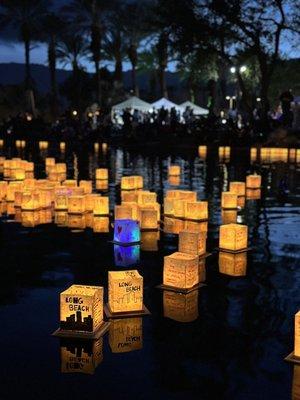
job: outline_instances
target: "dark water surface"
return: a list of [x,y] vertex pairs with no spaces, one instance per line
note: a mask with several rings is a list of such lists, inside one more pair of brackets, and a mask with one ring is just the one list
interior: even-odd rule
[[[0,224],[0,322],[1,365],[0,370],[0,400],[17,398],[30,400],[41,399],[182,399],[255,400],[264,399],[283,400],[292,398],[294,366],[282,360],[293,348],[293,333],[294,315],[300,307],[300,165],[292,163],[251,164],[249,150],[232,150],[231,161],[224,163],[219,161],[217,149],[209,149],[206,160],[199,159],[197,148],[170,154],[145,149],[130,152],[117,147],[97,153],[84,151],[75,153],[57,154],[57,158],[68,162],[68,176],[80,179],[93,178],[93,169],[98,166],[107,166],[110,170],[109,188],[110,208],[120,203],[119,181],[122,175],[137,174],[143,175],[145,188],[156,191],[161,203],[165,190],[171,188],[167,175],[167,167],[170,162],[182,165],[180,188],[198,191],[198,199],[208,199],[210,211],[207,250],[213,251],[218,245],[218,230],[221,223],[220,196],[230,180],[244,180],[247,173],[256,171],[262,174],[263,186],[260,200],[247,200],[245,209],[238,213],[238,221],[248,225],[251,250],[247,256],[247,267],[245,276],[236,277],[220,273],[217,252],[206,259],[206,285],[191,299],[196,320],[190,322],[179,322],[164,316],[169,311],[163,307],[163,292],[154,287],[162,281],[163,256],[177,250],[177,235],[161,231],[157,243],[155,237],[148,248],[137,248],[120,253],[109,242],[112,233],[95,233],[89,228],[82,231],[45,224],[30,228],[13,221],[13,217],[3,215]],[[134,351],[121,353],[112,352],[113,338],[109,333],[93,347],[87,344],[60,341],[50,335],[59,325],[59,293],[73,283],[101,285],[107,286],[107,271],[123,269],[134,262],[144,278],[144,302],[153,314],[138,321],[125,321],[119,332],[126,337],[126,324],[136,324],[137,333],[142,327],[142,347]],[[100,362],[93,374],[61,372],[61,351],[80,352],[80,348],[91,364]],[[25,151],[25,157],[36,162],[37,177],[44,177],[43,155],[36,151],[32,154]],[[298,383],[295,372],[294,386]]]

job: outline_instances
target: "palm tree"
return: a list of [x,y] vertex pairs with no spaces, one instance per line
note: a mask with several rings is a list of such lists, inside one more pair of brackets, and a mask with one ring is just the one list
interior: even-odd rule
[[168,98],[167,85],[166,87],[165,71],[167,67],[168,63],[168,35],[167,31],[162,31],[159,36],[158,41],[156,45],[156,49],[158,61],[158,71],[160,88],[161,96],[164,97]]

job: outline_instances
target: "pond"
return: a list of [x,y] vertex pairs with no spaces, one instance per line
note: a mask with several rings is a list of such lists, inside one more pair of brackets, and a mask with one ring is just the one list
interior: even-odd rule
[[[0,242],[1,277],[0,284],[0,304],[2,363],[0,371],[0,398],[4,400],[15,398],[30,399],[155,399],[261,399],[284,400],[300,394],[300,367],[285,362],[284,358],[293,350],[294,315],[300,307],[300,164],[279,158],[258,159],[246,148],[232,148],[230,155],[212,147],[205,149],[191,148],[174,150],[146,148],[138,149],[116,148],[100,144],[100,148],[61,152],[55,147],[46,150],[5,148],[1,155],[20,156],[35,162],[36,177],[45,178],[44,158],[49,155],[67,163],[67,177],[79,179],[94,179],[95,167],[109,167],[109,185],[98,186],[98,192],[109,195],[111,212],[120,201],[120,180],[122,175],[143,175],[145,188],[156,192],[161,205],[167,189],[178,188],[197,191],[198,198],[209,201],[209,212],[207,250],[213,254],[205,259],[206,285],[189,295],[180,295],[155,288],[162,282],[163,257],[177,251],[180,220],[163,217],[159,232],[144,232],[141,246],[122,248],[111,244],[113,218],[94,221],[89,216],[67,227],[55,213],[23,216],[10,204],[1,204]],[[107,288],[107,271],[137,268],[144,279],[144,302],[152,314],[141,318],[125,318],[118,326],[115,321],[106,335],[95,343],[56,338],[50,335],[59,325],[59,294],[72,284],[102,285]],[[241,272],[221,267],[218,250],[219,227],[223,217],[220,205],[221,194],[232,180],[245,180],[246,175],[253,172],[263,175],[261,193],[245,200],[245,205],[236,215],[237,222],[248,225],[250,250],[246,255]],[[182,166],[180,178],[168,178],[167,169],[170,163]],[[137,340],[124,348],[119,342],[126,342],[129,331]]]

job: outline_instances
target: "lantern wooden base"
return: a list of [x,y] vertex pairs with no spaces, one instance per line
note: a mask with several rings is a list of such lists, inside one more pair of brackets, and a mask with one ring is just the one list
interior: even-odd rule
[[155,287],[158,289],[166,290],[175,292],[180,293],[187,294],[202,287],[207,286],[207,285],[203,283],[199,283],[190,288],[179,288],[171,286],[165,285],[166,284],[161,284]]
[[110,324],[109,322],[103,322],[98,329],[94,332],[88,333],[90,332],[82,332],[78,331],[64,330],[60,328],[59,328],[51,334],[53,335],[51,336],[62,337],[78,338],[83,339],[98,339],[101,337],[108,331]]
[[291,353],[286,357],[284,359],[285,361],[290,362],[296,364],[300,364],[300,357],[295,356],[293,351],[292,353]]
[[141,241],[132,242],[128,243],[125,243],[116,241],[112,240],[114,241],[109,241],[109,243],[112,243],[123,247],[127,247],[141,244]]
[[234,250],[219,248],[220,247],[216,248],[216,251],[225,252],[233,254],[236,254],[250,251],[253,249],[249,247],[243,249],[235,250]]
[[104,311],[107,318],[120,318],[135,317],[142,316],[151,315],[150,311],[147,308],[143,303],[143,309],[138,311],[117,312],[112,312],[110,308],[108,303],[107,302],[104,306]]

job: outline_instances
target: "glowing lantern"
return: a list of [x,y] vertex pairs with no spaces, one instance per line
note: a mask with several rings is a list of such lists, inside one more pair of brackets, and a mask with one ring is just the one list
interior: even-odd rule
[[130,192],[125,191],[121,191],[121,197],[122,203],[132,203],[137,202],[137,195],[138,191],[128,191]]
[[67,227],[68,225],[68,213],[65,211],[56,211],[54,215],[54,221],[56,225],[63,227]]
[[130,270],[126,271],[108,271],[108,304],[110,311],[114,313],[121,312],[134,312],[143,310],[143,277],[139,274],[137,270]]
[[6,211],[7,215],[15,215],[16,207],[15,209],[14,203],[7,203],[6,206]]
[[247,258],[247,253],[245,252],[238,253],[234,254],[233,253],[225,252],[220,251],[219,256],[219,272],[227,275],[234,276],[246,276]]
[[156,230],[158,231],[147,231],[141,232],[141,250],[144,251],[157,251],[158,249],[158,242],[160,235],[160,231]]
[[39,144],[39,148],[40,150],[44,150],[48,149],[48,142],[46,141],[40,141]]
[[8,184],[6,181],[0,181],[0,200],[5,198],[6,197]]
[[253,162],[257,160],[257,149],[255,148],[251,148],[250,151],[250,158],[251,162]]
[[108,188],[108,180],[96,180],[95,187],[98,190],[107,190]]
[[180,219],[165,217],[164,220],[164,231],[165,233],[174,234],[179,234],[180,231],[184,230],[185,225],[185,221]]
[[48,224],[52,222],[52,213],[50,209],[42,209],[44,210],[39,210],[39,224]]
[[91,333],[97,331],[101,326],[103,322],[103,287],[97,286],[91,286],[73,285],[60,294],[60,326],[61,330],[68,331],[89,332]]
[[172,176],[174,175],[168,177],[168,183],[172,186],[179,186],[180,184],[180,176]]
[[261,198],[261,189],[247,189],[246,192],[246,199],[249,200],[257,200]]
[[32,189],[34,188],[36,184],[36,180],[31,178],[26,178],[23,183],[24,183],[24,187],[25,191],[27,189]]
[[71,189],[70,187],[70,191],[71,195],[78,196],[83,196],[84,194],[84,189],[82,188],[76,187],[72,187]]
[[108,147],[107,143],[102,143],[102,152],[105,154],[107,151]]
[[21,142],[21,147],[24,148],[26,147],[26,142],[27,141],[23,140]]
[[207,220],[208,218],[208,205],[207,201],[199,201],[195,202],[186,202],[185,218],[193,220]]
[[157,194],[152,192],[146,191],[141,191],[137,193],[137,201],[139,205],[151,205],[156,203],[157,198]]
[[240,207],[240,209],[245,207],[245,196],[238,196],[237,203],[239,209]]
[[184,200],[186,200],[190,202],[196,202],[197,200],[197,193],[193,191],[188,191],[180,190],[177,195],[179,199]]
[[226,224],[235,223],[237,222],[237,211],[235,210],[228,210],[224,209],[226,210],[222,210],[221,215],[222,220],[222,224]]
[[175,199],[166,197],[165,199],[164,197],[164,214],[167,215],[173,215],[174,213],[174,203]]
[[77,181],[73,179],[67,179],[69,180],[65,180],[63,183],[63,187],[64,186],[68,188],[76,188],[77,186]]
[[180,166],[176,165],[170,165],[168,168],[168,175],[171,176],[176,176],[180,175],[181,170]]
[[219,248],[226,250],[237,251],[242,250],[247,248],[248,240],[248,228],[246,225],[234,224],[228,224],[222,225],[220,227]]
[[136,265],[139,262],[140,258],[140,245],[125,246],[115,245],[114,246],[114,257],[115,265],[118,267],[127,267]]
[[111,324],[109,330],[109,344],[113,353],[120,353],[129,352],[142,349],[143,343],[142,320],[141,317],[137,318],[130,318],[112,319]]
[[56,172],[60,174],[66,174],[66,163],[57,163],[56,166]]
[[135,175],[137,176],[133,176],[135,183],[136,190],[137,189],[142,189],[143,187],[143,177],[141,176]]
[[55,166],[55,158],[52,158],[48,157],[45,159],[45,163],[46,171],[50,166],[52,166],[50,167]]
[[[121,204],[130,208],[132,213],[132,217],[128,219],[130,219],[136,220],[140,221],[140,209],[141,209],[139,205],[135,203],[123,203]],[[125,219],[123,218],[118,218],[121,219]]]
[[181,218],[185,218],[186,214],[186,208],[187,200],[176,199],[173,204],[174,206],[174,211],[173,213],[174,217]]
[[21,140],[16,140],[15,144],[17,148],[21,148]]
[[296,357],[300,357],[300,311],[299,311],[295,314],[294,327],[294,356]]
[[23,192],[21,206],[22,210],[26,211],[30,211],[37,210],[40,208],[40,196],[38,192],[34,191],[26,191],[28,192]]
[[198,148],[198,154],[200,158],[200,159],[205,160],[207,155],[207,146],[200,145]]
[[236,194],[238,196],[245,196],[245,182],[241,182],[235,181],[237,182],[230,182],[230,192]]
[[21,220],[22,226],[27,227],[34,227],[38,225],[39,223],[39,221],[40,215],[38,211],[22,211],[21,216]]
[[23,194],[23,190],[21,191],[17,191],[19,190],[15,191],[15,195],[14,206],[17,207],[21,207]]
[[93,223],[93,231],[96,233],[108,233],[109,231],[109,218],[107,217],[98,216],[94,216]]
[[152,209],[141,209],[140,213],[140,217],[141,229],[152,229],[156,230],[158,227],[157,220],[158,222],[158,214],[156,210]]
[[84,214],[85,220],[86,229],[87,228],[91,228],[92,230],[94,222],[94,217],[93,213],[89,212],[88,212]]
[[106,168],[100,168],[96,169],[96,180],[108,180],[108,169]]
[[93,211],[94,215],[109,215],[109,198],[107,197],[102,196],[98,196],[94,198],[94,207]]
[[256,189],[261,187],[261,176],[259,175],[248,175],[246,178],[246,188],[251,189]]
[[179,232],[179,252],[194,255],[198,255],[198,256],[202,255],[206,253],[206,233],[204,232],[192,232],[184,230],[184,231]]
[[56,193],[55,197],[54,206],[55,210],[67,210],[68,208],[68,196],[67,194],[62,192],[63,193]]
[[65,151],[66,147],[66,143],[64,142],[60,142],[60,151],[63,152]]
[[231,148],[228,146],[219,146],[218,152],[219,154],[219,160],[222,161],[229,161],[230,159]]
[[133,216],[133,208],[129,205],[131,204],[124,204],[115,206],[114,213],[114,218],[117,219],[135,219]]
[[222,192],[221,203],[221,207],[224,209],[236,209],[237,207],[238,197],[235,193],[231,192]]
[[114,242],[119,243],[125,245],[127,245],[140,242],[141,238],[139,222],[134,220],[125,219],[121,219],[119,220],[115,220],[114,225]]
[[100,338],[97,340],[90,341],[86,340],[81,340],[69,338],[62,338],[60,344],[61,366],[61,373],[73,373],[94,374],[96,367],[102,362],[103,358],[103,338]]
[[84,194],[91,194],[92,192],[92,183],[91,181],[81,180],[79,183],[79,187],[83,188],[84,192]]
[[180,322],[192,322],[198,318],[198,291],[193,291],[187,294],[172,292],[174,291],[163,290],[163,303],[164,317]]
[[6,194],[6,201],[9,202],[13,202],[15,199],[15,191],[19,191],[23,189],[23,183],[21,182],[10,182],[7,187]]
[[186,230],[192,232],[208,232],[208,222],[206,221],[198,222],[191,220],[186,220],[185,222],[185,226],[184,230]]
[[40,199],[39,200],[41,209],[42,208],[47,208],[51,207],[52,203],[52,190],[49,190],[49,188],[41,188],[39,191],[39,195]]
[[73,195],[68,197],[68,213],[75,213],[73,214],[80,213],[78,214],[83,213],[86,211],[85,204],[85,197],[83,196],[79,196]]
[[98,194],[87,194],[85,197],[86,211],[93,212],[95,205],[95,199],[99,197],[102,197]]
[[3,147],[4,145],[4,140],[2,139],[0,139],[0,147]]
[[199,283],[199,276],[198,271],[199,257],[194,255],[184,253],[176,252],[168,256],[164,257],[163,280],[164,285],[182,289],[192,288],[194,286]]
[[94,143],[94,151],[97,152],[99,151],[99,143]]

